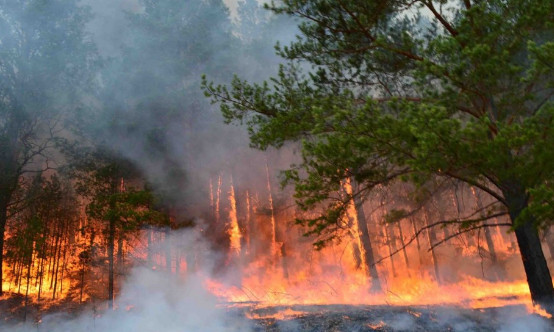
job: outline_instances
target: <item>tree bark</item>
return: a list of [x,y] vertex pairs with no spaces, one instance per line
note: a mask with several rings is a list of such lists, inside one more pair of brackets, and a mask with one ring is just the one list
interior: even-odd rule
[[[491,232],[490,227],[485,227],[484,230],[485,238],[491,261],[494,268],[494,279],[502,279],[505,274],[500,265],[499,267],[499,262],[497,256],[495,247]],[[474,187],[471,187],[471,191],[475,199],[477,208],[480,210],[480,216],[485,219],[486,215],[480,196]],[[488,221],[484,220],[482,224],[488,224]]]
[[113,309],[114,295],[114,263],[115,229],[115,221],[113,217],[109,219],[108,240],[108,256],[109,264],[108,287],[108,309]]
[[383,227],[384,230],[385,240],[388,249],[389,259],[391,264],[391,268],[392,276],[396,278],[397,275],[394,262],[394,254],[397,250],[393,249],[392,242],[392,238],[390,234],[390,229],[389,225],[385,224]]
[[[537,229],[533,226],[534,220],[533,215],[521,215],[528,205],[528,197],[525,191],[518,184],[511,184],[508,189],[503,191],[504,197],[508,206],[509,213],[512,223],[517,226],[515,229],[515,233],[523,263],[531,295],[532,301],[536,304],[540,304],[549,314],[554,314],[554,289],[550,272],[545,259]],[[526,219],[521,220],[517,220],[519,217]]]
[[401,225],[401,221],[398,221],[397,225],[399,232],[399,238],[402,248],[404,258],[408,274],[409,276],[410,274],[409,268],[410,270],[409,258],[408,258],[406,246],[403,234],[402,226]]
[[[427,231],[427,235],[429,243],[432,258],[434,269],[435,277],[438,284],[439,284],[443,283],[441,281],[439,268],[438,261],[436,254],[436,249],[435,251],[434,245],[437,241],[436,240],[436,235],[433,228],[428,228]],[[426,209],[425,208],[423,209],[426,227],[430,225],[428,213]]]
[[[367,268],[368,273],[371,279],[371,290],[374,292],[381,292],[382,288],[376,265],[375,260],[375,256],[371,244],[368,226],[366,217],[363,209],[362,202],[358,195],[354,195],[354,206],[356,211],[358,222],[358,227],[360,234],[364,258]],[[357,183],[353,178],[352,180],[353,193],[357,193],[358,187]]]
[[3,285],[4,281],[3,266],[4,266],[3,262],[4,254],[3,256],[4,248],[5,231],[7,220],[7,202],[0,202],[0,296],[4,295],[3,294]]
[[167,227],[164,230],[164,239],[165,255],[166,265],[166,269],[170,274],[172,271],[172,263],[171,250],[172,246],[171,244],[170,229],[171,228]]

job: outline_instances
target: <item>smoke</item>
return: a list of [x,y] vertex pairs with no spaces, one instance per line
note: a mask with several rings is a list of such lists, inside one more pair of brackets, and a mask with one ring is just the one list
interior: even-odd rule
[[148,249],[155,253],[180,252],[186,255],[180,274],[148,263],[134,267],[125,280],[115,301],[115,310],[106,310],[107,302],[98,303],[96,308],[89,307],[78,314],[67,312],[43,316],[39,325],[29,322],[16,325],[0,324],[0,331],[27,332],[43,331],[62,332],[124,332],[128,331],[147,332],[155,331],[174,332],[211,331],[218,332],[259,331],[322,331],[326,330],[357,331],[377,330],[392,331],[455,331],[546,332],[552,330],[551,322],[544,318],[529,314],[525,306],[518,305],[478,310],[452,306],[433,305],[429,306],[359,305],[305,305],[268,307],[254,304],[237,308],[214,295],[213,283],[223,288],[240,285],[241,270],[230,267],[223,273],[213,274],[222,258],[221,253],[210,249],[211,245],[204,237],[205,226],[199,219],[195,228],[172,232],[169,239]]
[[[250,148],[246,130],[240,126],[225,125],[219,110],[204,97],[200,87],[201,74],[206,74],[208,78],[220,83],[229,82],[235,73],[254,82],[276,73],[280,60],[273,52],[273,45],[278,41],[287,43],[294,38],[296,24],[285,18],[270,16],[256,0],[240,1],[227,1],[213,0],[163,1],[151,2],[138,0],[96,1],[85,0],[83,4],[91,7],[93,18],[86,26],[100,54],[106,59],[100,79],[104,92],[97,96],[99,105],[91,125],[94,138],[117,153],[135,162],[158,192],[162,192],[184,214],[197,216],[207,203],[209,181],[222,173],[232,175],[239,186],[253,186],[263,182],[250,181],[253,173],[263,173],[266,162],[275,163],[281,158],[277,152],[265,153]],[[279,164],[275,169],[283,168],[290,163],[290,159]]]
[[[138,266],[133,269],[126,280],[116,301],[116,310],[87,310],[75,318],[70,313],[49,315],[42,318],[42,322],[36,326],[30,323],[12,326],[0,326],[0,330],[19,332],[44,331],[67,332],[89,332],[98,331],[123,332],[127,331],[146,332],[157,331],[172,332],[205,331],[209,332],[242,331],[250,331],[251,323],[238,313],[218,306],[218,300],[206,287],[205,283],[209,276],[212,262],[216,261],[206,242],[201,238],[196,229],[186,231],[174,232],[170,242],[176,244],[180,250],[197,253],[196,263],[187,269],[196,271],[178,276],[167,271],[153,269],[147,266]],[[167,248],[158,248],[152,250],[164,250]]]

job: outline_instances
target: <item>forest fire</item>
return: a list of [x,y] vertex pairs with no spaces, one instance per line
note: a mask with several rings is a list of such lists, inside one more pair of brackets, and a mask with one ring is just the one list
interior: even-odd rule
[[554,182],[554,7],[551,0],[445,1],[309,0],[293,1],[229,0],[67,0],[61,1],[17,0],[0,2],[0,316],[0,331],[140,332],[414,331],[552,331],[554,327]]
[[[211,249],[193,244],[183,246],[180,239],[172,239],[171,230],[150,228],[136,231],[133,237],[119,238],[116,252],[119,272],[130,267],[144,265],[156,273],[165,271],[178,276],[184,284],[191,274],[201,274],[205,288],[217,297],[221,306],[229,308],[247,308],[246,317],[256,321],[293,320],[312,315],[314,306],[398,307],[449,306],[478,310],[522,305],[528,313],[552,318],[548,312],[532,303],[527,282],[523,277],[512,235],[494,225],[488,233],[468,232],[452,237],[456,230],[449,227],[420,230],[429,223],[430,213],[440,214],[458,213],[457,200],[448,195],[444,205],[434,212],[428,210],[392,224],[386,222],[386,210],[401,207],[401,198],[388,204],[381,198],[361,204],[349,203],[345,216],[343,241],[331,241],[318,251],[313,246],[313,239],[303,236],[303,228],[293,224],[301,211],[290,208],[290,199],[283,194],[274,200],[269,166],[263,171],[266,182],[261,190],[245,189],[222,173],[209,183],[207,201],[211,220],[204,224],[212,235],[219,232],[216,249],[225,253],[225,258],[214,274],[205,269],[206,259],[201,257]],[[29,266],[15,260],[13,265],[6,265],[6,274],[12,276],[4,286],[7,291],[25,296],[24,306],[39,306],[45,312],[71,297],[76,303],[90,303],[95,298],[102,298],[103,289],[94,287],[95,280],[105,278],[105,270],[85,267],[86,252],[96,251],[97,259],[103,260],[101,237],[95,237],[93,231],[88,235],[45,243],[45,247],[60,253],[61,260],[56,274],[57,263],[42,260],[38,252],[34,253]],[[372,257],[365,252],[359,217],[367,219]],[[461,192],[466,205],[481,204],[475,191]],[[80,218],[76,225],[81,228],[95,229],[95,223]],[[352,195],[352,184],[347,180],[343,185],[344,195]],[[134,311],[134,303],[123,305],[126,311]],[[75,255],[79,248],[87,249],[82,254]],[[373,212],[366,216],[360,209]],[[116,294],[120,293],[120,286],[116,284]],[[116,299],[115,309],[122,307]],[[375,264],[371,267],[366,259],[370,259]],[[379,326],[380,322],[373,322],[371,326]]]
[[[238,270],[239,278],[232,284],[211,279],[206,281],[206,287],[223,301],[231,305],[254,303],[259,307],[307,305],[388,305],[395,306],[454,305],[467,308],[478,309],[516,305],[524,305],[529,313],[534,313],[549,318],[549,314],[541,308],[532,304],[527,283],[522,277],[521,266],[517,264],[517,254],[513,247],[513,235],[495,226],[487,233],[476,232],[460,234],[439,246],[432,246],[450,236],[453,231],[447,227],[437,230],[431,229],[416,236],[416,228],[427,224],[430,212],[423,214],[424,220],[411,219],[399,222],[395,228],[383,222],[371,225],[376,265],[382,292],[375,292],[368,272],[358,227],[358,213],[353,202],[349,205],[347,214],[349,219],[348,240],[331,244],[318,251],[314,250],[310,241],[303,237],[300,229],[291,228],[294,216],[285,210],[274,214],[273,200],[268,177],[267,194],[258,193],[257,197],[267,197],[266,203],[259,201],[250,207],[250,195],[245,191],[242,203],[238,201],[232,184],[227,205],[231,212],[228,224],[229,230],[236,230],[236,220],[241,221],[241,235],[253,250],[237,252],[233,244],[234,232],[229,233],[230,251],[237,254],[229,265]],[[300,314],[287,307],[289,312],[276,312],[266,317],[283,317]],[[468,200],[472,199],[481,204],[474,190],[465,193]],[[459,207],[443,207],[442,213],[451,213]],[[344,185],[346,193],[351,194],[353,189],[347,181]],[[236,217],[237,206],[243,207],[243,217]],[[287,249],[274,256],[272,247]],[[375,210],[375,214],[384,218],[385,213]],[[487,237],[486,241],[481,240],[480,236]],[[248,214],[252,209],[253,215]]]

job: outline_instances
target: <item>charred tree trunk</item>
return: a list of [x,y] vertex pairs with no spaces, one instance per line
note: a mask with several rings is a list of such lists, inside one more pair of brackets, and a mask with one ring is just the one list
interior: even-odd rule
[[115,230],[115,221],[113,217],[109,219],[108,236],[108,246],[107,250],[109,266],[108,270],[108,308],[113,310],[114,292],[114,252]]
[[[358,222],[358,226],[360,233],[361,242],[363,251],[364,259],[367,266],[367,270],[370,277],[372,285],[371,288],[373,292],[381,292],[382,288],[376,265],[375,255],[372,247],[369,232],[367,221],[360,197],[358,195],[354,195],[354,206],[356,211]],[[354,179],[352,179],[353,194],[358,191],[358,186]]]
[[[487,245],[487,247],[492,264],[495,269],[500,267],[498,263],[498,260],[491,232],[490,227],[485,227],[484,230],[485,238]],[[471,190],[476,202],[477,208],[481,211],[479,215],[483,218],[486,216],[481,199],[476,190],[472,186]],[[502,278],[504,274],[503,271],[499,271],[500,276],[495,272],[494,274],[496,279]],[[482,221],[486,226],[487,221]]]
[[66,243],[65,244],[63,254],[62,264],[62,268],[60,280],[60,288],[59,292],[61,296],[63,293],[63,283],[65,272],[67,269],[67,250],[69,246],[69,238],[68,238]]
[[27,273],[26,278],[27,280],[25,297],[24,306],[24,322],[26,322],[27,318],[28,305],[29,293],[29,288],[31,280],[31,270],[33,259],[33,253],[32,250],[29,259],[27,263]]
[[386,224],[382,227],[384,228],[385,242],[387,246],[388,250],[389,257],[391,265],[391,270],[393,277],[396,277],[397,275],[394,262],[394,254],[395,252],[392,246],[392,239],[389,230],[390,230],[389,225]]
[[503,191],[504,197],[508,206],[509,213],[512,223],[516,226],[515,233],[523,263],[531,295],[532,301],[536,304],[540,305],[551,314],[554,314],[554,289],[550,272],[547,265],[541,245],[537,229],[533,226],[534,220],[533,215],[521,215],[528,205],[528,197],[524,189],[518,184],[511,183],[503,187],[508,188]]
[[351,234],[352,243],[353,259],[354,257],[355,267],[356,269],[360,269],[362,267],[362,263],[360,247],[359,248],[358,243],[355,238],[355,237],[356,236]]
[[119,232],[117,248],[117,259],[118,267],[120,270],[123,266],[123,247],[124,241],[123,234],[120,233],[122,232]]
[[175,251],[175,274],[178,275],[179,275],[181,268],[181,252],[179,246]]
[[150,226],[147,226],[147,264],[150,269],[152,266],[152,230]]
[[408,273],[409,276],[410,274],[410,270],[409,272],[410,266],[409,261],[407,253],[406,246],[404,238],[403,233],[401,222],[402,221],[398,221],[397,226],[398,226],[399,234],[399,238],[405,262]]
[[254,222],[253,209],[252,204],[253,204],[251,196],[249,191],[247,190],[245,194],[246,196],[246,236],[245,235],[247,249],[246,252],[250,255],[252,255],[252,247],[251,243],[252,239],[252,235],[254,228]]
[[[434,247],[434,245],[436,242],[436,235],[434,231],[434,229],[428,228],[427,229],[427,235],[429,243],[432,258],[435,276],[437,283],[441,284],[441,280],[439,270],[438,260],[436,255],[436,251]],[[426,209],[424,209],[424,215],[426,227],[430,225],[428,213]]]
[[3,260],[4,258],[3,251],[4,253],[4,247],[5,231],[7,220],[7,213],[8,213],[7,209],[8,203],[5,199],[1,199],[0,202],[0,296],[4,295],[3,294],[3,287],[4,280],[3,268],[4,264]]
[[421,245],[419,240],[419,236],[417,232],[417,228],[415,220],[413,217],[410,217],[410,222],[412,226],[412,230],[413,230],[416,242],[418,257],[419,267],[419,271],[422,277],[423,277],[423,268],[424,264],[423,257],[421,251]]
[[171,242],[170,232],[170,228],[169,226],[164,229],[164,241],[166,266],[166,270],[170,273],[172,272],[172,266],[171,247],[172,247]]

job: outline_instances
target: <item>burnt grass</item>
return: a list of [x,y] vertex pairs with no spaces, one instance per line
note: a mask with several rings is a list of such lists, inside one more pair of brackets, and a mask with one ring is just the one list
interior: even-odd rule
[[[259,332],[327,331],[342,332],[389,331],[537,331],[537,326],[541,327],[538,331],[550,331],[554,331],[554,322],[537,315],[528,315],[525,307],[519,305],[482,309],[468,309],[452,306],[412,306],[408,307],[394,306],[334,305],[296,305],[294,306],[250,307],[247,316],[257,318],[251,318],[254,324],[254,331]],[[273,318],[278,312],[291,312],[284,317]]]
[[[418,306],[364,305],[297,305],[267,306],[254,302],[240,304],[234,303],[222,304],[227,312],[228,327],[239,332],[321,332],[326,331],[339,332],[392,331],[456,331],[542,332],[554,331],[554,319],[547,319],[538,315],[529,315],[525,306],[518,305],[481,309],[469,309],[458,306],[446,305]],[[24,296],[9,294],[0,299],[0,331],[4,331],[1,326],[6,323],[16,326],[24,321],[38,327],[41,318],[52,314],[57,319],[69,320],[77,317],[84,312],[88,313],[92,310],[90,305],[80,305],[68,300],[41,309],[36,303],[29,303],[26,310],[24,304]]]

